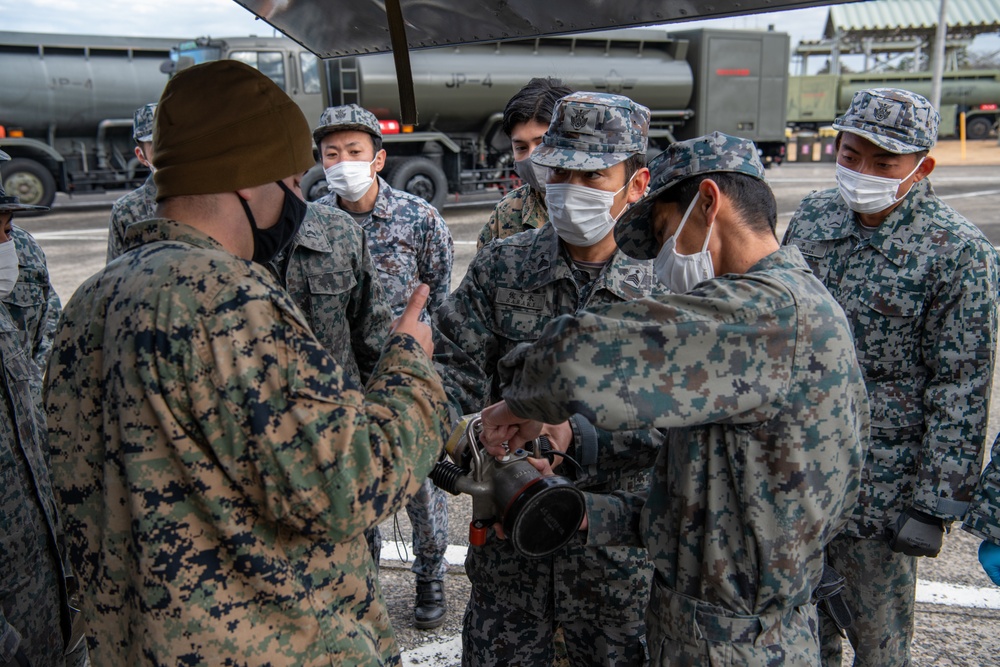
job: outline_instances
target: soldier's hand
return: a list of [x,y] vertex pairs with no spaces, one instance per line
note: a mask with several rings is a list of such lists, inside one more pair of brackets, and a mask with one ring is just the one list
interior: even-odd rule
[[411,294],[403,313],[391,324],[390,333],[403,333],[408,334],[415,338],[429,356],[433,354],[433,341],[430,327],[419,320],[425,307],[429,294],[429,289],[428,285],[421,283]]
[[1000,586],[1000,545],[985,539],[979,547],[978,556],[980,562],[985,572],[990,578],[994,584]]
[[502,456],[506,451],[505,444],[512,450],[522,447],[526,443],[537,437],[542,432],[543,423],[518,417],[510,410],[504,400],[484,409],[481,413],[482,425],[483,429],[480,435],[480,441],[488,452],[494,456]]
[[912,556],[936,557],[942,547],[944,531],[944,525],[942,520],[911,507],[901,514],[896,521],[885,527],[885,536],[892,551]]

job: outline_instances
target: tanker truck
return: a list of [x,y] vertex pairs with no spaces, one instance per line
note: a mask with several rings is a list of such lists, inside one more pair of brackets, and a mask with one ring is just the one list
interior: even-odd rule
[[[884,72],[874,73],[831,75],[794,76],[789,77],[788,122],[794,129],[813,130],[832,123],[835,118],[846,111],[854,94],[861,89],[876,87],[891,87],[904,89],[931,98],[931,72]],[[942,116],[939,134],[943,137],[958,136],[959,112],[966,112],[966,134],[969,139],[987,139],[1000,117],[1000,70],[959,70],[943,72],[940,111]]]
[[0,47],[4,65],[0,70],[0,147],[13,158],[2,169],[4,189],[25,203],[50,206],[57,191],[72,193],[137,187],[149,174],[134,157],[131,127],[135,108],[158,99],[169,77],[159,70],[177,39],[137,38],[0,32]]
[[[668,34],[658,30],[628,29],[582,35],[545,37],[420,50],[410,52],[419,125],[402,126],[394,64],[391,53],[322,60],[292,40],[284,38],[203,38],[179,44],[171,56],[174,70],[215,59],[237,59],[259,68],[284,88],[314,125],[325,107],[354,103],[371,110],[380,121],[388,159],[382,175],[391,186],[416,194],[440,207],[449,194],[467,194],[515,186],[509,140],[501,130],[502,111],[508,99],[533,76],[554,76],[575,89],[625,94],[651,109],[650,156],[668,143],[719,130],[755,140],[767,164],[784,159],[789,40],[787,34],[761,31],[691,30]],[[320,164],[303,179],[303,192],[311,201],[326,193],[326,184]]]

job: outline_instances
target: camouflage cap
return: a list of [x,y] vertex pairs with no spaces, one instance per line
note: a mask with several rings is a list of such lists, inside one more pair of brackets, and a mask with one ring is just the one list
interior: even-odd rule
[[542,166],[563,168],[577,171],[604,169],[619,163],[636,154],[645,154],[647,147],[647,137],[650,118],[650,110],[624,96],[605,93],[577,92],[558,99],[553,109],[551,122],[542,142],[531,155],[532,161]]
[[133,120],[133,137],[136,142],[152,142],[155,111],[157,103],[149,103],[135,110]]
[[927,99],[920,95],[909,91],[891,88],[874,88],[860,91],[854,95],[849,109],[843,116],[836,118],[833,124],[834,129],[855,134],[891,153],[908,154],[930,149],[936,142],[940,116]]
[[689,177],[708,173],[725,172],[741,173],[764,181],[764,167],[759,157],[758,150],[753,141],[717,132],[700,137],[672,144],[649,163],[651,179],[647,194],[627,210],[619,219],[615,227],[615,237],[618,247],[628,256],[639,259],[653,259],[658,254],[660,245],[655,236],[653,213],[654,204],[660,195]]
[[318,147],[323,137],[333,132],[347,130],[363,131],[381,139],[382,135],[378,121],[373,113],[355,104],[326,108],[320,118],[319,125],[313,130],[313,138]]
[[[49,207],[36,205],[22,204],[17,196],[8,196],[3,186],[2,179],[0,179],[0,212],[27,211],[44,211],[49,210]],[[9,158],[0,157],[0,160],[9,159]],[[2,155],[6,156],[6,153],[0,152]]]
[[[7,196],[3,184],[2,178],[0,178],[0,212],[5,212],[23,210],[49,210],[49,208],[44,206],[21,204],[18,197],[14,196]],[[0,149],[0,162],[7,161],[11,159],[8,154]]]

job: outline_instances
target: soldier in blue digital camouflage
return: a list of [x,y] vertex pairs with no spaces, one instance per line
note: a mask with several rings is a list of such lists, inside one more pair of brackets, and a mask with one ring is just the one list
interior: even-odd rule
[[[13,320],[6,305],[17,291],[22,269],[11,220],[15,211],[39,208],[20,204],[17,197],[7,196],[0,185],[0,301],[0,360],[4,378],[0,385],[0,473],[4,481],[0,488],[0,647],[0,664],[39,667],[78,667],[86,663],[85,645],[73,635],[70,596],[73,580],[63,558],[64,542],[51,482],[46,431],[36,384],[40,386],[40,374],[24,341],[24,323]],[[8,159],[7,154],[0,151],[0,162]]]
[[[32,380],[32,385],[40,399],[42,374],[44,370],[61,310],[61,302],[51,283],[44,253],[32,235],[18,226],[10,224],[10,236],[14,243],[11,247],[16,250],[16,257],[11,278],[14,282],[1,299],[21,336],[21,344],[36,370]],[[11,223],[17,211],[45,211],[47,207],[22,204],[17,197],[6,195],[0,180],[0,219],[6,218],[4,224]],[[5,158],[0,157],[0,170]],[[0,152],[0,156],[7,154]]]
[[499,363],[508,382],[503,402],[483,411],[484,437],[495,454],[536,435],[544,423],[557,423],[578,412],[604,429],[668,428],[648,495],[623,493],[587,497],[587,515],[583,527],[588,545],[642,541],[657,572],[646,618],[652,665],[816,665],[819,661],[819,638],[813,592],[822,579],[824,547],[842,526],[857,497],[869,418],[864,384],[844,313],[809,269],[797,248],[780,248],[775,235],[776,207],[754,144],[747,140],[716,133],[673,145],[651,162],[651,192],[619,220],[615,235],[622,252],[641,259],[654,259],[654,272],[675,294],[605,306],[550,322],[536,344],[520,346]]
[[[653,277],[650,262],[634,260],[617,250],[613,232],[615,219],[644,193],[650,177],[645,165],[649,110],[624,96],[581,91],[556,101],[551,123],[532,157],[552,173],[548,186],[556,201],[551,224],[490,243],[477,254],[460,286],[434,314],[435,361],[458,414],[473,413],[500,399],[499,360],[521,342],[537,340],[546,324],[558,315],[575,313],[583,309],[665,293]],[[643,616],[653,573],[640,546],[588,546],[577,540],[542,560],[526,558],[491,531],[484,546],[470,548],[465,567],[473,586],[463,622],[463,666],[552,665],[555,651],[555,633],[561,628],[570,664],[599,666],[644,666],[648,660]],[[643,430],[616,434],[597,429],[578,415],[546,432],[559,449],[567,450],[584,468],[559,467],[580,488],[596,493],[644,490],[663,435],[656,431]]]
[[431,330],[419,320],[429,290],[420,285],[395,323],[366,387],[359,386],[313,335],[303,315],[265,267],[294,237],[307,211],[298,189],[303,174],[314,162],[308,122],[291,99],[265,75],[239,61],[223,60],[186,68],[167,83],[157,109],[155,139],[159,217],[134,224],[126,231],[126,253],[83,284],[66,305],[45,377],[54,484],[64,512],[70,555],[86,590],[82,600],[95,665],[400,665],[400,655],[363,533],[393,514],[417,491],[439,454],[448,416],[446,396],[431,362]]
[[[370,112],[354,104],[325,109],[313,133],[314,141],[319,149],[330,193],[317,203],[343,209],[364,229],[373,263],[378,272],[390,306],[397,317],[405,305],[407,296],[418,283],[426,283],[431,291],[424,319],[448,297],[454,254],[452,237],[442,217],[429,203],[409,193],[391,188],[378,174],[385,165],[386,157],[378,119]],[[446,609],[443,581],[447,568],[445,553],[448,543],[447,495],[428,479],[406,507],[413,530],[414,561],[412,569],[416,577],[415,627],[422,629],[438,627],[444,622]],[[372,556],[378,560],[377,545]]]
[[132,223],[155,217],[157,191],[153,177],[154,167],[153,131],[156,103],[150,103],[135,110],[133,120],[133,137],[136,143],[134,151],[138,162],[151,171],[142,186],[118,199],[113,205],[110,222],[107,255],[106,261],[110,262],[124,252],[125,229]]
[[551,120],[553,106],[558,99],[573,92],[569,87],[562,85],[558,79],[546,78],[533,78],[509,100],[503,112],[502,127],[511,142],[514,171],[525,184],[507,193],[497,204],[489,219],[480,232],[477,243],[477,251],[493,239],[502,239],[522,231],[540,227],[548,220],[544,196],[547,174],[546,168],[536,165],[529,158],[532,152],[540,145]]
[[[845,595],[855,620],[846,633],[856,652],[855,665],[905,665],[909,660],[918,556],[936,557],[947,526],[965,515],[982,461],[996,345],[998,282],[997,253],[981,231],[934,195],[929,179],[935,159],[927,153],[936,143],[939,113],[920,95],[894,88],[858,91],[845,115],[837,119],[837,187],[806,196],[790,223],[783,242],[796,246],[848,315],[871,402],[873,442],[865,465],[859,502],[844,532],[828,547],[828,562],[848,580]],[[840,665],[842,643],[836,627],[823,617],[824,663]]]

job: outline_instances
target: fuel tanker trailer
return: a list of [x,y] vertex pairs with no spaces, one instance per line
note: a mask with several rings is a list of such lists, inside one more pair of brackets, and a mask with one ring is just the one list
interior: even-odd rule
[[[846,112],[855,93],[865,88],[884,87],[901,88],[930,98],[932,85],[931,72],[871,72],[859,74],[794,76],[789,80],[788,123],[795,129],[812,129],[831,124],[836,117]],[[941,137],[957,136],[959,132],[960,112],[966,113],[966,130],[969,140],[987,139],[1000,118],[1000,70],[957,70],[944,72],[942,78],[940,111],[942,116],[939,133]]]
[[134,157],[131,127],[134,110],[145,103],[157,101],[169,77],[159,70],[177,39],[166,39],[0,32],[0,53],[4,64],[0,71],[0,147],[13,158],[2,166],[3,185],[8,194],[19,196],[23,203],[50,205],[58,191],[73,193],[137,187],[148,174]]
[[[784,33],[752,31],[694,30],[674,33],[645,29],[627,29],[582,35],[543,37],[419,50],[410,53],[419,123],[413,126],[402,126],[394,61],[390,53],[321,60],[292,40],[281,38],[203,38],[179,44],[172,55],[174,69],[216,59],[238,59],[264,71],[293,97],[314,125],[325,107],[356,103],[372,111],[380,122],[389,161],[382,174],[392,186],[419,195],[439,207],[449,194],[466,194],[515,185],[509,141],[501,129],[502,112],[509,98],[533,77],[555,76],[574,89],[624,94],[651,109],[651,154],[673,142],[718,130],[755,140],[766,162],[781,161],[784,155],[789,39]],[[302,189],[311,200],[327,191],[322,169],[318,164],[305,178]]]

